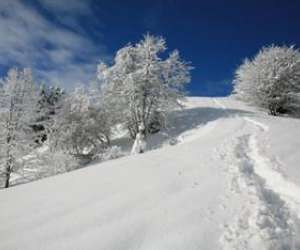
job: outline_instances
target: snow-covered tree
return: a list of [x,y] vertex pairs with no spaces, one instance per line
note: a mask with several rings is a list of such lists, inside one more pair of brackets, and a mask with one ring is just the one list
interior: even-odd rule
[[87,91],[84,87],[77,87],[74,92],[67,96],[64,101],[62,107],[56,116],[55,114],[55,121],[50,138],[52,148],[60,149],[76,157],[89,159],[107,148],[110,143],[111,122],[109,114],[102,103],[100,99],[94,99],[96,95],[96,92],[91,93],[89,88]]
[[39,97],[37,105],[37,109],[38,115],[37,119],[33,126],[34,131],[40,134],[37,142],[41,143],[42,142],[46,141],[47,139],[48,134],[52,127],[54,122],[54,116],[58,111],[61,107],[63,98],[65,93],[64,94],[64,90],[59,87],[47,87],[46,85],[42,84],[40,87],[39,93]]
[[166,112],[174,107],[179,105],[179,100],[184,97],[184,85],[190,81],[190,73],[191,67],[185,62],[180,59],[178,51],[172,52],[167,58],[163,58],[162,54],[166,49],[166,43],[163,38],[149,35],[144,35],[144,39],[134,45],[130,44],[119,50],[116,54],[113,65],[109,66],[102,63],[98,66],[98,79],[103,82],[103,87],[106,99],[114,108],[114,112],[126,124],[133,139],[136,139],[136,136],[139,132],[139,127],[145,128],[145,136],[147,136],[153,120],[164,119]]
[[11,174],[20,170],[24,166],[23,163],[22,158],[31,151],[35,144],[34,142],[36,135],[32,129],[32,125],[36,118],[37,113],[36,110],[38,95],[33,80],[31,72],[29,69],[19,70],[15,69],[11,69],[8,73],[7,77],[1,80],[0,97],[0,159],[1,175],[5,188],[9,187],[10,183]]
[[292,47],[269,46],[262,49],[252,60],[246,59],[242,65],[236,71],[234,82],[234,91],[239,98],[260,107],[268,109],[272,115],[276,115],[279,113],[293,113],[300,109],[300,54],[299,50]]
[[45,110],[46,118],[47,119],[49,119],[49,116],[54,115],[60,107],[61,105],[61,101],[64,97],[65,93],[63,89],[57,86],[53,86],[47,87],[45,84],[41,85],[40,90],[39,107],[40,110]]

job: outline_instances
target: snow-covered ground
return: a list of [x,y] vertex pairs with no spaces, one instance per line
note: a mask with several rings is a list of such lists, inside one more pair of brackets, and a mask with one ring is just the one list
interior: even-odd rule
[[0,191],[0,249],[6,250],[11,249],[107,249],[111,250],[124,249],[162,250],[221,249],[300,249],[300,120],[289,118],[272,117],[230,98],[189,98],[186,109],[172,113],[168,131],[165,131],[163,139],[159,140],[158,135],[150,139],[150,147],[155,149],[144,154],[125,157],[46,179]]

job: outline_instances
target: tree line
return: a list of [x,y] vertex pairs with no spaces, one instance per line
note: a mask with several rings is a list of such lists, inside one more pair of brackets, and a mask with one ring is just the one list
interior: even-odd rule
[[[52,87],[36,84],[30,69],[10,69],[6,77],[0,81],[0,186],[6,188],[13,184],[25,182],[48,176],[73,170],[80,167],[85,163],[95,159],[104,160],[119,157],[123,153],[112,142],[117,126],[121,125],[123,129],[127,130],[133,142],[132,153],[141,153],[145,151],[147,138],[151,134],[157,132],[166,125],[168,112],[180,106],[186,94],[185,87],[191,80],[191,65],[180,58],[179,52],[176,50],[166,55],[166,43],[163,38],[146,34],[142,40],[135,44],[129,44],[117,51],[112,64],[108,65],[102,62],[98,65],[95,80],[88,84],[78,86],[72,91],[68,93],[59,87]],[[242,65],[236,71],[234,79],[234,94],[239,98],[249,103],[268,110],[270,114],[277,115],[282,113],[299,114],[300,105],[300,52],[293,47],[270,46],[262,49],[253,59],[246,59]]]
[[[180,58],[178,51],[174,51],[166,56],[162,56],[166,49],[166,44],[163,38],[147,34],[139,43],[129,44],[117,52],[112,65],[102,63],[98,65],[96,80],[87,85],[77,86],[71,93],[66,93],[62,89],[44,86],[37,87],[29,69],[20,70],[12,68],[1,82],[0,97],[1,107],[0,128],[0,141],[1,179],[5,188],[9,187],[14,175],[22,176],[21,180],[26,181],[67,171],[77,168],[84,162],[88,162],[96,158],[104,159],[117,157],[118,150],[111,145],[111,138],[117,124],[122,124],[124,128],[128,130],[131,137],[135,141],[135,150],[138,154],[143,151],[142,146],[149,134],[156,132],[163,126],[167,112],[179,105],[179,100],[184,97],[184,85],[190,81],[190,74],[191,66]],[[42,147],[47,148],[43,152]]]

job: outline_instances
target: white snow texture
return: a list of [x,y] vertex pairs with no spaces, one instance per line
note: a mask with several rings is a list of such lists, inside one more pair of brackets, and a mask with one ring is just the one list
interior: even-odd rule
[[242,249],[295,250],[300,248],[300,173],[299,169],[300,155],[300,120],[269,116],[230,98],[196,98],[188,98],[185,110],[174,111],[170,117],[171,126],[165,131],[160,132],[167,134],[165,142],[160,143],[157,149],[90,166],[86,168],[23,185],[0,191],[0,250],[31,249],[89,249],[130,250],[137,249],[150,250]]

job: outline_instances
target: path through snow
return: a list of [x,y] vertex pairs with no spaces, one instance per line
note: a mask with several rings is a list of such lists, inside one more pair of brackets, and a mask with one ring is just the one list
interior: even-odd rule
[[[263,249],[278,250],[282,250],[289,249],[293,250],[300,249],[300,222],[299,218],[300,206],[300,188],[287,180],[278,172],[272,168],[272,161],[260,153],[258,138],[262,138],[269,129],[267,125],[247,117],[243,117],[241,121],[244,125],[240,133],[236,133],[237,137],[229,140],[222,150],[226,154],[225,159],[228,167],[227,172],[231,181],[230,186],[231,193],[239,193],[243,198],[245,203],[241,208],[240,212],[229,225],[226,225],[224,232],[220,240],[223,249]],[[216,105],[226,109],[225,106],[215,99]]]

